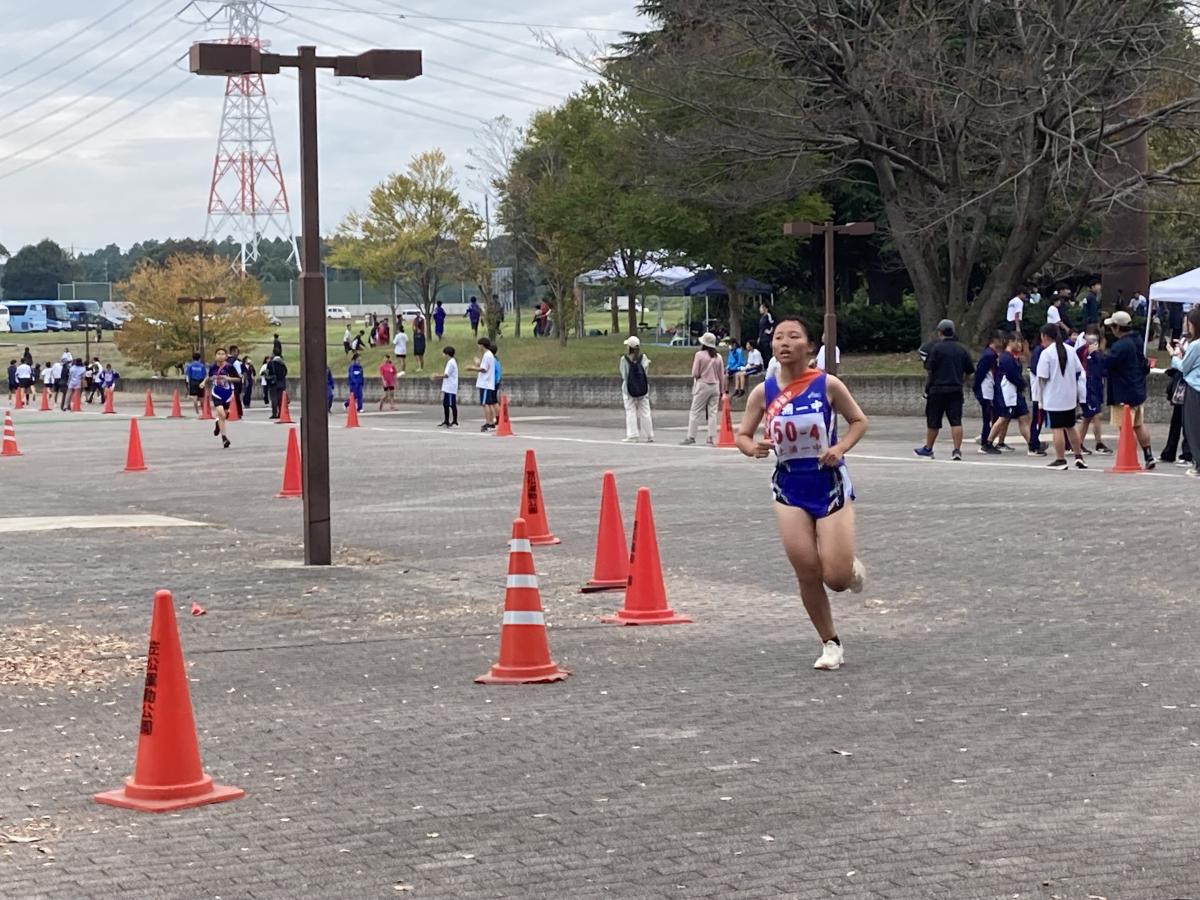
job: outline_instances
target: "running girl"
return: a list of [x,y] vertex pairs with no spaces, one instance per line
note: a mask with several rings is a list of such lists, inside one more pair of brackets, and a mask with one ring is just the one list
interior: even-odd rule
[[[774,325],[770,346],[780,369],[751,391],[736,439],[739,451],[752,458],[776,457],[773,485],[777,525],[786,554],[797,576],[803,604],[822,642],[823,651],[813,668],[835,671],[844,663],[844,652],[834,624],[826,586],[835,591],[862,591],[866,571],[855,555],[854,492],[842,458],[863,438],[868,421],[842,381],[810,366],[812,346],[808,324],[796,317],[784,317]],[[847,421],[846,435],[840,442],[832,419],[835,413]],[[757,429],[765,414],[766,422],[764,439],[756,439]]]
[[217,349],[209,374],[211,399],[215,418],[214,436],[220,436],[224,448],[229,448],[231,443],[226,434],[226,421],[230,405],[233,401],[236,381],[236,372],[227,360],[227,355],[225,349]]

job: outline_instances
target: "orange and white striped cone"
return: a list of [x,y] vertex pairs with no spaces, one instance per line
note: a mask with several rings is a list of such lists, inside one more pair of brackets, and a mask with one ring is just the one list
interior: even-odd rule
[[17,446],[11,413],[6,409],[4,419],[2,445],[0,445],[0,456],[6,457],[22,455]]
[[500,638],[499,660],[486,674],[474,679],[479,684],[499,684],[545,683],[563,680],[571,674],[569,670],[561,668],[551,659],[527,526],[525,519],[517,518],[513,522],[504,610]]

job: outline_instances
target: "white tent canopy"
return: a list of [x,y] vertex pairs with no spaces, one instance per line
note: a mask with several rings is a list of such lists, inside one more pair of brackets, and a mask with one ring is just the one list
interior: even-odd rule
[[[638,275],[639,280],[656,282],[665,287],[687,280],[697,273],[693,270],[678,266],[664,266],[649,258],[638,266]],[[584,273],[578,277],[577,281],[584,284],[598,284],[615,281],[619,278],[618,273],[624,271],[619,257],[613,256],[604,267]]]
[[1180,303],[1200,303],[1200,267],[1159,282],[1151,284],[1149,292],[1149,300],[1155,302]]

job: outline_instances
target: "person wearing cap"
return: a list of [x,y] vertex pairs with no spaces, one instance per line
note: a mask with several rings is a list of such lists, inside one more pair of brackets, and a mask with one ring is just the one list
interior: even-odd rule
[[1103,323],[1112,330],[1115,338],[1104,355],[1111,411],[1111,424],[1120,427],[1123,415],[1122,406],[1131,407],[1135,434],[1142,450],[1145,470],[1154,470],[1155,464],[1149,433],[1144,423],[1144,404],[1147,398],[1146,381],[1149,368],[1141,336],[1133,331],[1131,315],[1123,310],[1116,312]]
[[685,445],[695,444],[700,415],[704,412],[707,416],[708,445],[714,445],[718,426],[718,402],[723,392],[723,367],[720,355],[717,351],[717,341],[714,333],[706,332],[699,338],[700,348],[695,354],[692,367],[693,389],[687,436],[681,443]]
[[641,436],[647,443],[654,442],[654,435],[648,391],[648,381],[646,372],[650,362],[640,349],[640,339],[636,336],[630,336],[623,341],[627,351],[619,358],[619,371],[621,378],[621,389],[626,418],[626,436],[623,442],[636,443]]
[[974,365],[969,353],[956,338],[954,322],[944,318],[937,325],[940,341],[930,349],[925,361],[925,367],[928,373],[925,391],[927,430],[925,445],[914,450],[917,456],[924,459],[934,459],[934,447],[944,418],[950,423],[953,443],[952,460],[962,460],[963,421],[964,379],[974,374]]

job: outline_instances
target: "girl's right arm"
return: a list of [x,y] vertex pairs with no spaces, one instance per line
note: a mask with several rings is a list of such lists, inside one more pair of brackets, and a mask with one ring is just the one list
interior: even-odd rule
[[752,458],[765,458],[773,452],[773,444],[765,438],[759,441],[755,436],[764,413],[764,389],[762,383],[751,390],[747,399],[745,411],[740,422],[735,440],[737,448],[745,455]]

